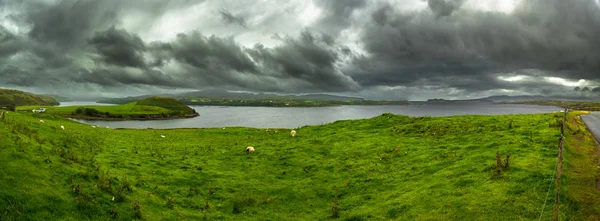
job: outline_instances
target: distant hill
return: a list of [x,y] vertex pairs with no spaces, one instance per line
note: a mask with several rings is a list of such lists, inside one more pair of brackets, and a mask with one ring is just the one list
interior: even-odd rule
[[590,101],[599,100],[598,98],[594,99],[595,98],[584,97],[562,96],[552,96],[530,95],[511,96],[507,95],[500,95],[498,96],[492,96],[484,98],[482,99],[490,100],[494,102],[510,102],[533,101],[547,100],[570,101]]
[[72,99],[65,97],[57,95],[51,94],[42,94],[38,96],[53,98],[51,99],[53,99],[59,102],[68,102],[73,101]]
[[290,100],[304,100],[327,101],[362,101],[366,99],[362,98],[324,94],[287,95],[283,95],[260,93],[238,92],[231,92],[224,90],[213,89],[215,90],[206,90],[191,92],[176,94],[148,95],[129,97],[105,99],[96,102],[103,103],[124,104],[155,96],[170,97],[180,99],[198,98],[221,99],[230,99],[253,100],[261,100],[268,99],[281,100],[285,99]]
[[59,105],[59,102],[54,99],[54,98],[47,96],[38,95],[30,93],[17,90],[8,89],[4,89],[0,88],[0,106],[9,105],[21,106],[36,105],[46,105],[50,106]]
[[161,107],[171,111],[178,112],[185,114],[188,114],[195,113],[193,109],[173,98],[156,96],[136,101],[136,106],[150,106]]

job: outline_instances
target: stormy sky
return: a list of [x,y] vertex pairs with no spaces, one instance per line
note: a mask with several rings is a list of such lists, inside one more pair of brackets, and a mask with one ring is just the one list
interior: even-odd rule
[[173,93],[214,88],[239,91],[285,93],[325,93],[360,96],[370,99],[399,99],[422,100],[430,98],[464,99],[498,95],[559,95],[600,97],[600,2],[596,0],[290,0],[127,0],[0,0],[0,87],[20,89],[37,93],[52,93],[74,98],[95,97],[116,97],[157,93]]

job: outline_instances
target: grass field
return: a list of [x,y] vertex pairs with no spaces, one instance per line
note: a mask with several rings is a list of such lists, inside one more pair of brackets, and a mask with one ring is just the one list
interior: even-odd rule
[[[0,215],[5,220],[49,220],[116,219],[129,220],[140,217],[146,220],[177,219],[240,220],[324,220],[340,218],[346,220],[537,220],[540,216],[556,161],[559,114],[490,116],[425,117],[413,118],[388,114],[365,120],[341,121],[328,125],[299,127],[297,137],[290,137],[288,129],[223,128],[213,129],[133,130],[94,128],[51,115],[39,114],[19,114],[10,112],[0,124]],[[564,194],[566,216],[578,213],[585,216],[581,202]],[[504,157],[510,153],[509,167],[496,173],[496,152]],[[553,197],[550,193],[549,204],[542,215],[543,220],[551,219]],[[248,155],[244,152],[246,145],[255,146],[256,153]]]
[[[97,118],[104,119],[109,118],[118,119],[147,118],[151,119],[160,118],[165,118],[185,116],[190,116],[194,114],[194,110],[174,99],[169,98],[153,97],[126,104],[109,106],[70,106],[46,107],[46,114],[65,116],[76,118]],[[20,106],[16,108],[19,111],[27,111],[41,107],[42,106]],[[94,111],[90,113],[89,109]],[[81,108],[81,112],[77,110]]]

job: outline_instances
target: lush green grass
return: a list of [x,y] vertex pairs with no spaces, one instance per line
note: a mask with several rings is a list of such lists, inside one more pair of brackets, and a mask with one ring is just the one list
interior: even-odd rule
[[600,155],[600,151],[593,137],[586,127],[582,120],[577,116],[582,113],[570,113],[565,134],[566,138],[564,154],[564,164],[561,200],[561,216],[562,220],[600,220],[600,192],[597,188],[596,183],[600,173],[599,163]]
[[[7,220],[63,220],[106,219],[117,213],[119,219],[128,220],[135,218],[134,206],[138,203],[143,219],[152,220],[201,219],[218,220],[329,220],[336,213],[344,220],[538,220],[556,163],[559,114],[490,116],[425,117],[415,118],[386,114],[372,119],[344,121],[323,125],[298,128],[297,137],[290,137],[288,129],[219,128],[210,129],[136,130],[94,128],[51,115],[8,113],[5,122],[0,122],[0,216]],[[494,176],[497,152],[511,155],[509,168]],[[552,192],[543,216],[543,220],[551,219]],[[248,144],[256,148],[256,153],[248,155],[243,151]]]
[[0,88],[0,107],[7,105],[23,106],[24,105],[57,105],[59,104],[56,100],[51,97],[42,95],[38,95],[21,91]]
[[[189,107],[172,98],[153,97],[134,102],[120,105],[106,106],[69,106],[47,107],[45,114],[49,114],[73,117],[76,118],[113,118],[120,119],[143,118],[166,118],[192,115],[196,112]],[[39,106],[21,106],[16,109],[22,111],[27,111],[41,107]]]

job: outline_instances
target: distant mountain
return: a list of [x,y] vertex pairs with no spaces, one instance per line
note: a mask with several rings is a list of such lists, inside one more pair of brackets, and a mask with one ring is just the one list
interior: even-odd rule
[[221,99],[232,99],[251,100],[274,99],[306,100],[325,101],[360,101],[364,100],[363,98],[343,96],[324,94],[287,95],[282,95],[262,93],[236,92],[231,92],[224,90],[213,89],[209,90],[205,90],[175,94],[148,95],[129,97],[105,99],[96,102],[103,103],[124,104],[146,98],[157,96],[168,97],[180,99],[189,98],[198,98]]
[[595,98],[597,99],[592,98],[584,97],[560,96],[552,96],[530,95],[511,96],[507,95],[500,95],[498,96],[492,96],[484,98],[482,99],[490,100],[496,102],[511,102],[534,101],[549,100],[572,101],[594,101],[599,99]]
[[38,95],[30,93],[17,90],[8,89],[4,89],[0,88],[0,106],[14,105],[15,106],[39,105],[49,105],[47,106],[59,105],[59,102],[54,99],[54,98],[47,96]]

